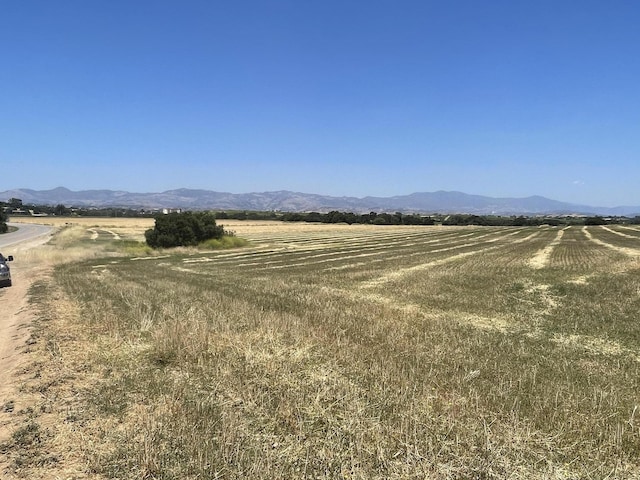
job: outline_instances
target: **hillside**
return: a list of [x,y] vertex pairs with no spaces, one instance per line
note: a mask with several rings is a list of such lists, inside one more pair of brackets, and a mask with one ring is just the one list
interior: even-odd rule
[[374,211],[413,213],[456,213],[509,215],[562,214],[635,215],[640,213],[640,206],[623,206],[611,208],[571,204],[537,196],[522,198],[497,198],[450,191],[424,192],[392,197],[338,197],[287,191],[259,192],[238,194],[194,189],[179,189],[156,193],[133,193],[124,191],[98,190],[72,191],[62,186],[51,190],[16,189],[0,192],[0,201],[6,201],[10,198],[19,198],[26,204],[57,205],[84,207],[173,208],[196,209],[283,211],[296,212],[314,211],[325,212],[336,210],[363,213]]

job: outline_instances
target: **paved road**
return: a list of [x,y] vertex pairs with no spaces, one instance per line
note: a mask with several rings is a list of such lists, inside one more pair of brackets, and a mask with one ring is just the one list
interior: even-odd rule
[[[41,236],[47,235],[52,232],[52,227],[48,226],[40,225],[17,223],[8,223],[9,226],[17,227],[18,231],[0,235],[0,251],[3,251],[1,249],[7,250],[7,247],[29,240],[31,240]],[[7,251],[5,254],[6,255],[11,253]]]

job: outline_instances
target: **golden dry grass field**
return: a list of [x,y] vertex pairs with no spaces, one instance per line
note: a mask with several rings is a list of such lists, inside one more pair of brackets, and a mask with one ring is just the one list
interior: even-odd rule
[[11,461],[5,475],[27,478],[200,479],[224,478],[483,479],[640,479],[640,229],[636,227],[402,227],[223,221],[225,227],[251,242],[246,248],[214,251],[191,249],[151,252],[139,243],[152,221],[113,219],[74,219],[34,255],[55,259],[56,267],[32,288],[31,298],[38,315],[32,365],[23,372],[23,392],[38,395],[32,410],[17,416],[16,434],[1,450]]

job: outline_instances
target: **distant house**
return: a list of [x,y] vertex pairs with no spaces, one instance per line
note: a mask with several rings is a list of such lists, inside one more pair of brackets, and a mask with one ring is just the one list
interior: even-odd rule
[[11,211],[11,215],[17,215],[26,216],[31,215],[33,211],[32,210],[30,211],[25,209],[19,208],[12,208]]

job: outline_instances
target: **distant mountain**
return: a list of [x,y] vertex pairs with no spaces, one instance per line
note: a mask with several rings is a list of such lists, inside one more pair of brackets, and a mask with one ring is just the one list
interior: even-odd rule
[[283,191],[237,194],[205,190],[183,189],[171,190],[159,193],[132,193],[124,191],[100,190],[72,191],[62,186],[51,190],[39,191],[27,189],[18,189],[0,192],[0,201],[7,201],[11,198],[20,198],[24,204],[59,205],[82,207],[118,207],[156,209],[165,208],[239,210],[248,210],[301,212],[310,211],[327,212],[332,210],[349,211],[356,213],[381,212],[426,213],[454,213],[510,215],[559,214],[580,214],[614,216],[629,216],[640,215],[640,207],[624,206],[611,208],[580,205],[557,201],[539,196],[520,198],[497,198],[450,191],[425,192],[393,197],[338,197]]

